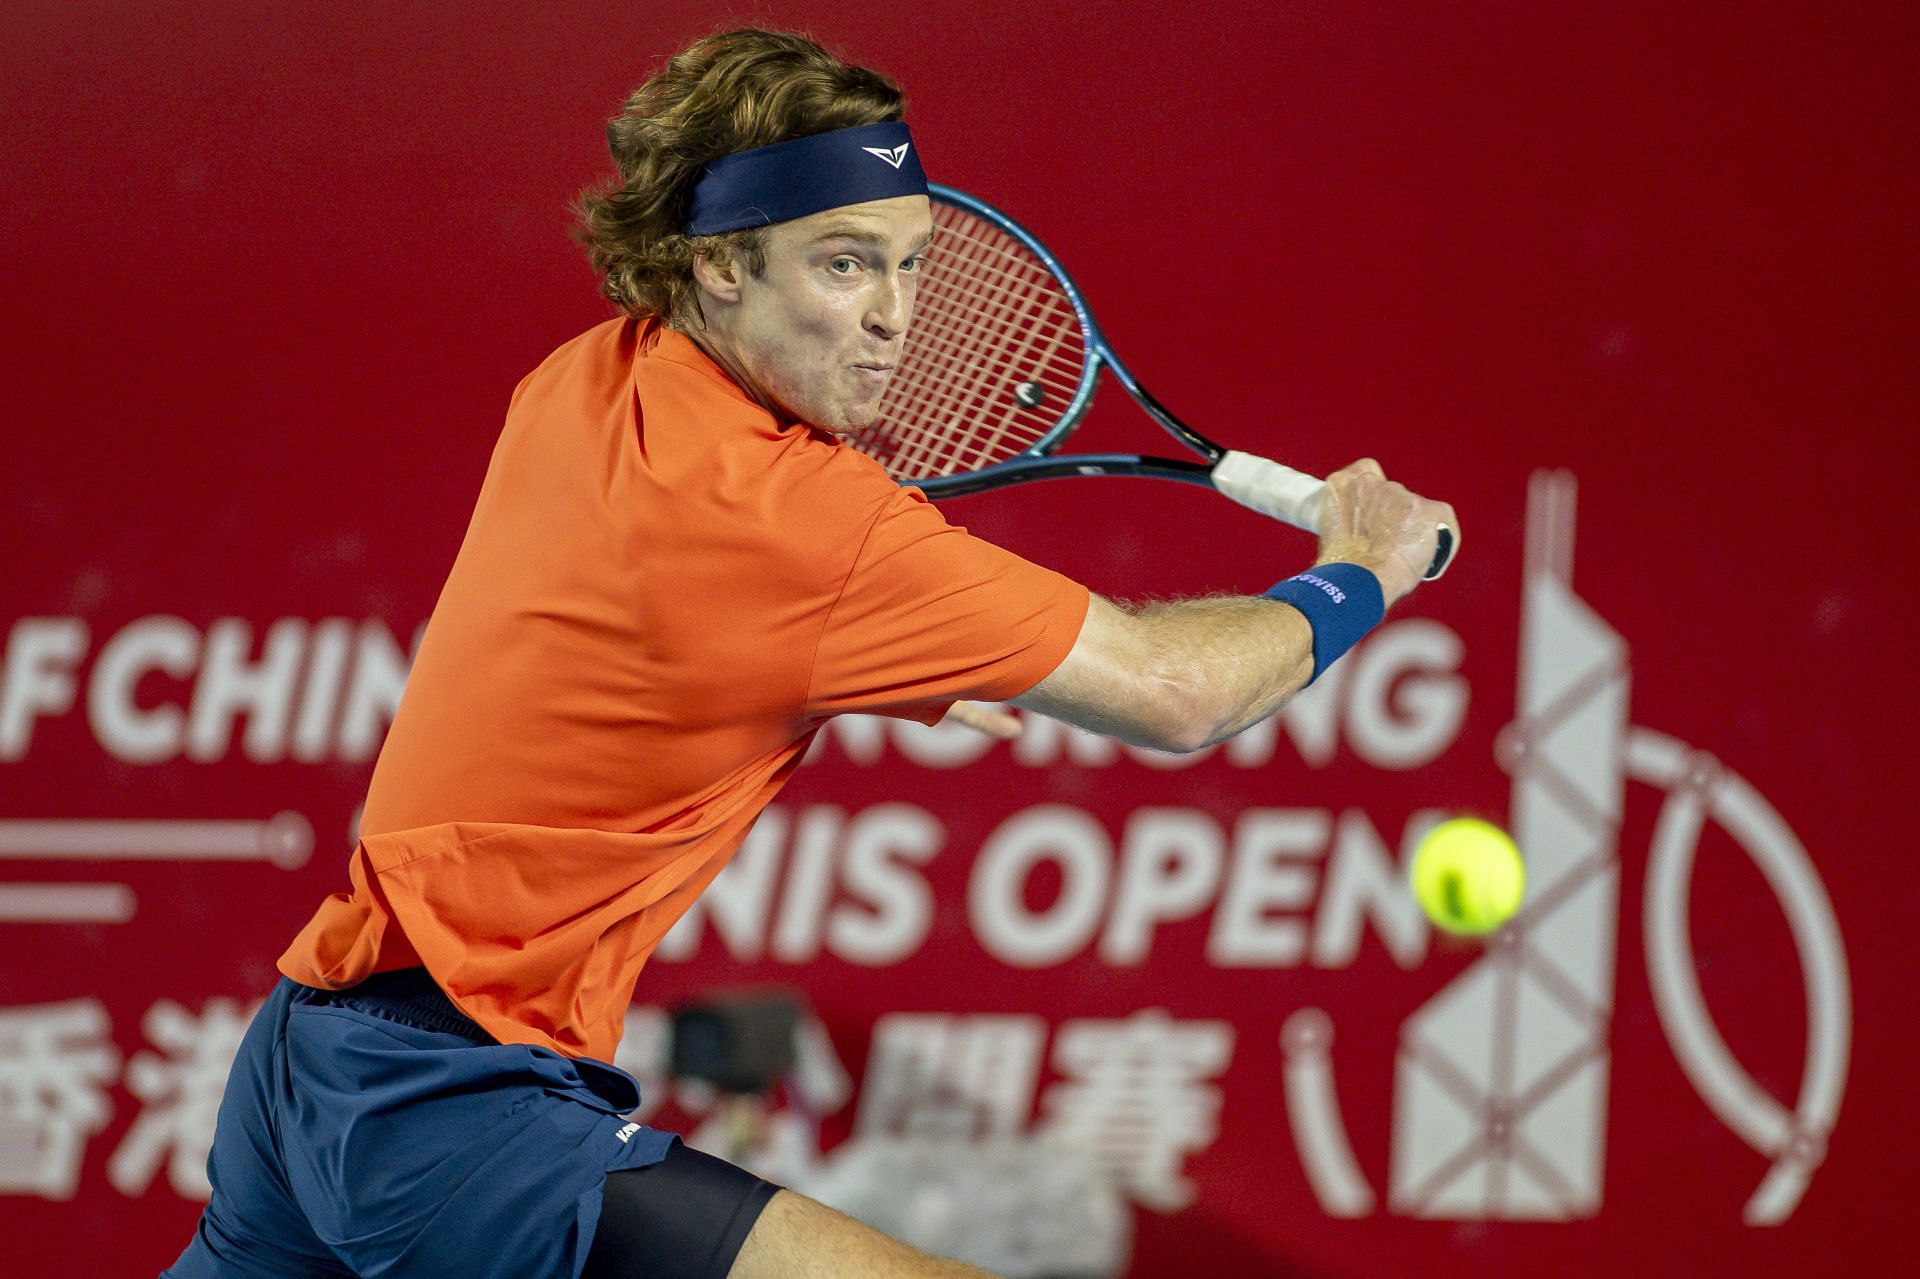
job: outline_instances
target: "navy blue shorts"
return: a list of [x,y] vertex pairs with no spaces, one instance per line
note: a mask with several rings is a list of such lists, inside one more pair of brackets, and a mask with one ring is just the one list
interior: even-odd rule
[[348,991],[325,993],[282,979],[242,1040],[220,1109],[208,1169],[214,1191],[190,1245],[162,1279],[244,1276],[544,1276],[579,1279],[608,1212],[598,1254],[647,1248],[654,1221],[676,1225],[658,1234],[662,1274],[724,1274],[774,1186],[682,1146],[674,1135],[627,1121],[640,1096],[633,1077],[610,1065],[526,1045],[497,1043],[453,1006],[420,969],[378,976]]

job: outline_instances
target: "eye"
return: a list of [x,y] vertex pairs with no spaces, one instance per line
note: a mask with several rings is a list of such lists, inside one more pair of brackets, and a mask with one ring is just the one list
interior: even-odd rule
[[856,273],[860,268],[860,263],[858,259],[850,256],[843,255],[830,260],[829,269],[839,275],[850,275]]
[[907,274],[916,274],[921,271],[925,263],[926,254],[918,254],[903,261],[900,269]]

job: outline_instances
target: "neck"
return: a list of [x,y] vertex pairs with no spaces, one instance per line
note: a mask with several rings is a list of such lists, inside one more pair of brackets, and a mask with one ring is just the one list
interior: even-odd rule
[[703,324],[697,327],[676,322],[669,326],[685,336],[722,370],[724,374],[750,398],[778,420],[782,417],[779,408],[748,374],[734,354],[730,343],[710,326]]

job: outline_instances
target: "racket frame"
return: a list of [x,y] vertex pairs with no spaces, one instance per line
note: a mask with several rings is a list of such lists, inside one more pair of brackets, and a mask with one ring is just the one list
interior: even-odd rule
[[[931,182],[928,190],[935,199],[969,213],[1005,233],[1035,255],[1061,287],[1081,327],[1086,362],[1072,398],[1053,426],[1018,455],[980,469],[941,477],[900,480],[934,497],[957,497],[1029,480],[1105,475],[1145,477],[1212,486],[1212,468],[1227,451],[1182,422],[1145,390],[1110,347],[1076,284],[1052,252],[1006,214],[966,192]],[[1205,460],[1196,462],[1131,454],[1053,454],[1091,409],[1102,368],[1109,370],[1152,420]]]
[[[929,195],[997,227],[1035,255],[1060,286],[1081,326],[1086,361],[1073,397],[1052,427],[1018,455],[977,470],[919,480],[901,479],[932,497],[957,497],[1029,481],[1086,476],[1129,476],[1163,479],[1211,487],[1241,502],[1306,528],[1317,527],[1317,515],[1305,521],[1298,512],[1233,493],[1215,477],[1216,467],[1230,452],[1180,420],[1145,389],[1113,351],[1073,279],[1050,250],[1004,212],[965,192],[930,182]],[[1108,369],[1152,420],[1204,460],[1195,462],[1132,454],[1053,454],[1091,408],[1102,367]],[[1422,578],[1434,581],[1448,568],[1457,544],[1457,531],[1442,523],[1437,530],[1435,556]],[[1235,462],[1286,474],[1291,482],[1312,479],[1267,460],[1234,453]]]

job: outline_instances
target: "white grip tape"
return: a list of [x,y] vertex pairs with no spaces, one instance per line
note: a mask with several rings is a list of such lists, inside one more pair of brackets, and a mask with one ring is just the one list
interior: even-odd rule
[[1214,486],[1222,493],[1242,505],[1310,532],[1318,533],[1326,486],[1323,480],[1266,459],[1242,452],[1227,451],[1213,469],[1211,475]]

